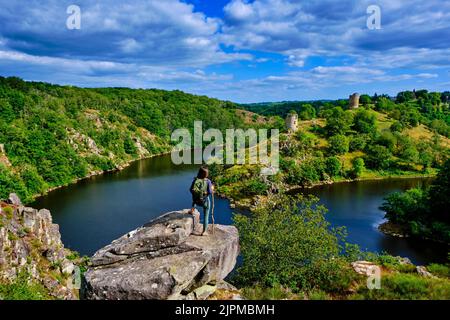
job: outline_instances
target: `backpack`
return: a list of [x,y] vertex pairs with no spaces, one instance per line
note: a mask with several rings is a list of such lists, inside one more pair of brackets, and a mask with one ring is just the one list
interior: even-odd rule
[[207,193],[208,184],[206,179],[200,179],[196,178],[193,183],[190,190],[193,198],[193,201],[195,204],[203,206],[205,202],[205,197]]

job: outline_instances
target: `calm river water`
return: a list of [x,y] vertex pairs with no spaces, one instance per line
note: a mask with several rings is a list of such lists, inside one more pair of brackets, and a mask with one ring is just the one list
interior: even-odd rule
[[[195,166],[174,166],[169,156],[162,156],[135,162],[125,170],[94,177],[52,192],[36,200],[31,206],[50,209],[55,223],[59,224],[63,242],[66,246],[88,256],[118,237],[131,230],[168,211],[189,208],[191,201],[188,189],[197,169]],[[408,257],[416,263],[425,263],[433,261],[445,261],[448,248],[431,243],[409,239],[401,239],[384,235],[377,230],[377,226],[383,221],[383,212],[378,209],[386,195],[394,191],[403,190],[421,184],[425,180],[413,179],[399,179],[364,182],[344,183],[319,187],[305,191],[318,197],[329,210],[328,219],[334,226],[346,226],[349,234],[348,242],[357,243],[364,249]],[[232,224],[232,211],[227,200],[216,198],[215,223]]]

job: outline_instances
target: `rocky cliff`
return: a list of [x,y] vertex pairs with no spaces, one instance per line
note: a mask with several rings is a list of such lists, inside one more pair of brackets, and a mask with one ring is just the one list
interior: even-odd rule
[[223,286],[223,280],[234,268],[239,251],[239,239],[237,230],[234,226],[215,225],[214,232],[207,236],[199,236],[198,234],[202,227],[199,222],[199,213],[189,214],[188,210],[166,213],[145,225],[124,235],[107,246],[97,251],[91,259],[92,265],[84,275],[82,291],[82,296],[87,299],[204,299],[214,293],[217,287]]
[[59,299],[77,299],[76,290],[72,289],[72,274],[74,266],[67,256],[72,253],[65,249],[61,239],[58,225],[52,223],[52,217],[48,210],[38,210],[23,206],[20,200],[15,194],[11,194],[8,200],[0,203],[0,284],[10,284],[15,282],[20,275],[24,275],[29,283],[38,283],[43,286],[51,297]]

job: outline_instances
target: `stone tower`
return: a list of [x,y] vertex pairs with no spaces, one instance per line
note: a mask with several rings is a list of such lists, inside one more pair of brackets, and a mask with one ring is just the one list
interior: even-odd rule
[[353,93],[349,98],[349,108],[351,109],[355,109],[359,108],[359,106],[360,94],[357,93]]
[[289,132],[296,132],[298,128],[298,115],[295,113],[289,113],[286,119],[286,126]]

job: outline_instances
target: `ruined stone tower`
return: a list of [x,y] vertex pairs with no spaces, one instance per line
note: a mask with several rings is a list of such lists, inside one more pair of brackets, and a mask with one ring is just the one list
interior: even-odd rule
[[295,113],[289,113],[285,121],[286,121],[286,126],[289,132],[296,132],[298,128],[298,115]]
[[355,109],[359,108],[359,104],[360,96],[358,93],[353,93],[349,98],[349,108],[351,109]]

